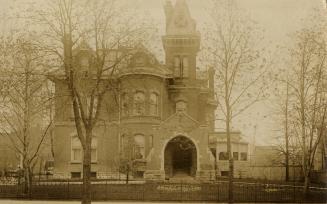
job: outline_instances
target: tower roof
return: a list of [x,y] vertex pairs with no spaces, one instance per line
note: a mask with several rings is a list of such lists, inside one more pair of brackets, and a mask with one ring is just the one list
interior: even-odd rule
[[166,20],[166,34],[169,35],[198,35],[198,33],[196,29],[196,24],[190,13],[189,8],[185,0],[176,0],[176,4],[173,6],[171,2],[172,1],[167,1],[165,6]]

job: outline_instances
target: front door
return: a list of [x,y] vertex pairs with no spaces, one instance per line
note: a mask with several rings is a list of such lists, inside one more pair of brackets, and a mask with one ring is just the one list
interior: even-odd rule
[[196,148],[192,141],[186,137],[182,136],[179,136],[174,138],[170,141],[168,143],[165,150],[165,169],[166,177],[180,177],[195,176],[196,168],[196,164],[197,160],[196,155]]

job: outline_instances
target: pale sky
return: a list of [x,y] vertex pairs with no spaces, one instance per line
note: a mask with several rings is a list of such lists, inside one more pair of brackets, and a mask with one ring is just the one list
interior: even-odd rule
[[[266,46],[267,46],[273,49],[278,45],[286,46],[291,44],[291,34],[305,25],[305,19],[313,13],[315,8],[325,9],[327,15],[327,10],[325,7],[325,0],[236,0],[238,7],[244,10],[250,15],[252,19],[258,22],[258,26],[265,30],[265,34],[264,34]],[[257,124],[256,136],[256,144],[266,145],[270,143],[271,138],[274,134],[272,125],[274,122],[269,116],[264,118],[264,115],[269,115],[268,102],[254,107],[255,114],[250,117],[248,116],[243,120],[239,119],[235,129],[240,130],[248,141],[251,142],[254,134],[254,125]],[[132,7],[137,9],[142,13],[146,13],[149,17],[154,19],[159,27],[159,32],[157,42],[161,43],[160,35],[164,35],[165,23],[165,19],[163,7],[165,0],[124,0]],[[198,30],[203,33],[203,25],[208,17],[208,13],[210,9],[209,0],[186,0],[189,5],[192,17],[197,21]],[[12,0],[0,0],[0,19],[4,16],[9,5]],[[161,60],[163,59],[162,53],[159,53],[157,57]],[[173,4],[176,0],[172,0]]]
[[[286,46],[290,46],[292,42],[291,35],[297,30],[305,26],[305,19],[314,13],[316,9],[324,9],[325,7],[324,0],[236,0],[238,7],[246,12],[254,20],[258,22],[258,26],[264,29],[264,42],[266,46],[271,48],[273,53],[276,45]],[[275,122],[273,118],[269,116],[271,111],[269,106],[271,102],[267,101],[257,105],[248,111],[254,114],[240,117],[235,125],[235,130],[240,130],[247,141],[253,144],[253,139],[255,134],[255,141],[256,145],[268,145],[272,143],[272,137],[274,137],[276,127],[274,126]],[[206,19],[208,18],[209,4],[209,0],[187,0],[189,5],[192,17],[197,21],[198,30],[201,32]],[[164,32],[165,21],[163,7],[165,0],[136,0],[139,4],[144,4],[143,9],[156,19],[161,27],[161,32]],[[254,127],[256,124],[256,132]]]

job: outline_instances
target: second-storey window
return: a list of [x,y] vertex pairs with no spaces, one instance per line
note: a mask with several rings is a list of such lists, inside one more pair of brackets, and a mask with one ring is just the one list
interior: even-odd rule
[[136,115],[144,115],[145,113],[145,96],[144,92],[138,91],[134,94],[133,109],[133,114]]
[[129,97],[127,93],[123,93],[121,96],[121,113],[123,117],[125,117],[129,115]]
[[158,94],[154,93],[151,93],[150,96],[149,106],[150,104],[149,111],[151,116],[158,116],[159,114],[159,103],[158,105],[159,99]]

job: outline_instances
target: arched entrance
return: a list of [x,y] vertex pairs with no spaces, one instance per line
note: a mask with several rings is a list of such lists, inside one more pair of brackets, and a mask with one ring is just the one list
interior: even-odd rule
[[164,154],[164,165],[166,178],[177,177],[184,177],[190,176],[194,177],[196,175],[197,165],[197,152],[196,148],[194,144],[191,140],[184,136],[177,136],[169,141],[166,146]]

